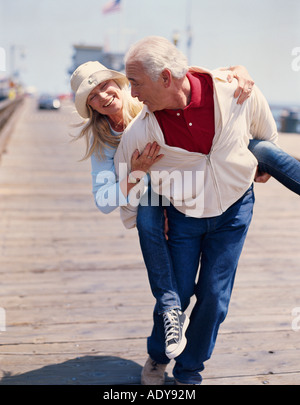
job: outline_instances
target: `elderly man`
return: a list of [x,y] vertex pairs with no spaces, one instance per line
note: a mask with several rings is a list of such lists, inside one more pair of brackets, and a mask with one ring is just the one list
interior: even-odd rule
[[[201,385],[204,362],[211,357],[220,325],[226,317],[238,262],[252,217],[254,201],[253,184],[258,162],[248,149],[249,139],[256,138],[277,142],[276,125],[266,100],[255,85],[251,95],[241,106],[234,97],[236,82],[228,83],[226,71],[211,71],[196,67],[188,69],[186,59],[176,47],[164,38],[148,37],[134,45],[126,56],[126,74],[131,84],[132,95],[144,103],[143,110],[124,134],[115,158],[117,171],[120,163],[130,164],[131,154],[137,149],[142,151],[147,143],[156,141],[160,146],[164,158],[151,167],[151,188],[157,193],[166,196],[166,208],[169,226],[168,241],[183,310],[189,306],[191,297],[195,294],[196,300],[191,313],[190,323],[186,333],[187,345],[182,354],[177,357],[173,372],[177,385]],[[152,333],[148,340],[148,358],[142,373],[142,384],[160,385],[169,359],[165,356],[163,326],[159,316],[154,313],[154,325]],[[126,227],[135,227],[137,212],[143,209],[143,205],[132,204],[121,208],[121,216]],[[137,186],[141,192],[143,185],[141,181]]]

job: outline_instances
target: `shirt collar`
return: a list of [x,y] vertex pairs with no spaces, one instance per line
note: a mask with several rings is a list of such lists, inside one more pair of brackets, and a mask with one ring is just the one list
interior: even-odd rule
[[[222,81],[227,82],[228,71],[222,71],[218,70],[212,71],[202,67],[198,67],[194,66],[190,67],[188,72],[187,75],[190,81],[191,82],[190,77],[192,77],[192,80],[194,84],[193,75],[193,74],[198,73],[204,73],[208,74],[212,77],[213,81],[219,80]],[[151,113],[146,105],[144,105],[142,110],[140,114],[141,119],[144,119],[147,115],[151,114]],[[193,98],[193,88],[192,90],[192,97],[191,102]],[[201,99],[201,95],[199,95],[200,100]],[[200,82],[199,84],[200,88],[201,88]],[[197,83],[197,79],[195,78],[195,79]],[[191,83],[192,88],[193,84]]]
[[144,105],[140,113],[140,115],[141,119],[145,119],[146,116],[150,114],[151,114],[151,113],[146,105]]
[[202,92],[202,88],[200,80],[189,72],[187,74],[191,87],[191,100],[189,104],[186,108],[200,108],[203,101]]
[[[190,83],[191,89],[191,98],[190,103],[183,109],[185,110],[193,108],[199,108],[203,106],[205,100],[204,100],[201,83],[199,79],[198,77],[197,79],[197,72],[193,73],[188,72],[187,75],[186,75]],[[175,115],[178,113],[179,109],[167,109],[168,114]]]

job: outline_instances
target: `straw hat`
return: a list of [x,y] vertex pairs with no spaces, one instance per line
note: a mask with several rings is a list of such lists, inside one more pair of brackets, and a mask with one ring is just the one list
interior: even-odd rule
[[72,91],[75,93],[75,105],[78,112],[81,117],[85,118],[89,118],[89,114],[87,106],[87,100],[88,96],[93,89],[101,83],[108,80],[118,80],[121,86],[128,86],[129,84],[128,80],[125,75],[116,71],[108,69],[103,65],[96,61],[88,62],[81,65],[75,70],[70,79]]

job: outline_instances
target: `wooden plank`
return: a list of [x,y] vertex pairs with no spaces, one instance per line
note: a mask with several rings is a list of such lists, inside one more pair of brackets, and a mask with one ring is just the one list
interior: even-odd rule
[[[6,310],[7,328],[0,336],[0,384],[101,384],[105,385],[126,384],[139,384],[141,368],[146,360],[146,339],[152,329],[152,312],[154,303],[140,249],[136,230],[127,231],[122,225],[117,211],[108,216],[101,215],[95,208],[91,191],[90,162],[78,163],[83,151],[83,143],[69,144],[69,123],[72,106],[65,106],[59,115],[36,111],[30,102],[25,105],[24,113],[18,123],[0,167],[0,306]],[[256,202],[254,218],[240,262],[228,317],[221,327],[215,351],[203,374],[205,385],[269,385],[300,384],[299,332],[292,330],[293,309],[299,307],[300,265],[299,237],[300,233],[299,198],[272,179],[267,185],[256,185]],[[300,137],[286,135],[284,139],[288,148],[296,150],[300,145]],[[173,384],[172,361],[168,368],[167,384]]]
[[[107,341],[84,341],[80,342],[22,344],[18,346],[7,346],[0,356],[3,379],[1,383],[21,384],[25,383],[38,384],[76,384],[80,383],[106,385],[115,385],[116,381],[128,384],[139,384],[141,369],[145,360],[141,355],[145,350],[145,339],[137,339],[127,340],[124,347],[124,341],[115,339]],[[279,381],[286,384],[297,382],[300,372],[297,368],[297,357],[293,355],[294,361],[289,356],[295,349],[294,344],[299,347],[299,340],[290,334],[292,342],[288,350],[284,344],[286,334],[282,332],[278,333],[276,350],[269,350],[268,339],[273,339],[273,332],[265,334],[256,334],[255,339],[259,344],[258,351],[253,350],[246,352],[237,346],[232,354],[232,343],[237,338],[232,335],[222,335],[222,345],[217,345],[215,354],[212,360],[207,364],[204,385],[222,385],[275,383]],[[249,339],[249,334],[244,334],[240,342],[243,346],[252,345],[253,339]],[[172,369],[175,362],[171,362],[167,369],[167,382],[172,384]],[[230,376],[227,369],[222,366],[227,362],[230,366]],[[9,374],[13,363],[15,376]],[[297,371],[291,371],[294,367]]]

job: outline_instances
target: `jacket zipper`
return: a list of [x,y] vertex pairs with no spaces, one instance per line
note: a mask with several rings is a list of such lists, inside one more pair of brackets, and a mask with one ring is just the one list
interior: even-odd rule
[[216,88],[216,86],[214,81],[213,79],[214,95],[214,103],[218,102],[217,103],[219,107],[221,124],[220,123],[221,129],[221,131],[219,135],[218,134],[218,139],[215,138],[210,151],[208,155],[206,155],[207,162],[209,167],[210,167],[214,185],[215,187],[216,193],[217,195],[219,208],[221,213],[223,213],[221,198],[221,196],[220,192],[216,178],[215,172],[211,161],[211,155],[215,147],[216,143],[219,139],[221,136],[223,129],[223,119],[221,106]]
[[213,181],[217,196],[220,212],[223,212],[222,207],[220,194],[219,189],[216,178],[213,166],[211,160],[211,152],[207,155],[205,155],[207,162],[207,163],[210,168],[211,173]]

